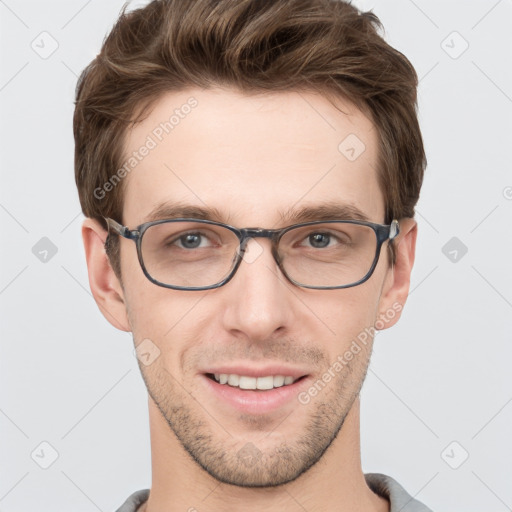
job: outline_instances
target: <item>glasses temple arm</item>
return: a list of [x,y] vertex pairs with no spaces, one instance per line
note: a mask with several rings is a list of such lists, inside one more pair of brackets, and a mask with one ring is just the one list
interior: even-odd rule
[[119,235],[129,239],[135,238],[138,233],[137,231],[135,232],[130,231],[127,227],[110,218],[104,217],[105,222],[106,221],[108,229],[112,229],[112,231]]
[[398,220],[394,219],[390,224],[388,240],[393,240],[400,232],[400,230]]

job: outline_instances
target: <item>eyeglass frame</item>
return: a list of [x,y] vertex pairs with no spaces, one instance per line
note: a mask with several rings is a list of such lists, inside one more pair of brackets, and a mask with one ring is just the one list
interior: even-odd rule
[[[164,288],[187,291],[198,291],[218,288],[224,285],[234,277],[243,259],[248,241],[252,238],[269,238],[272,244],[271,252],[279,268],[287,280],[298,287],[321,290],[350,288],[364,283],[372,276],[380,257],[382,246],[386,240],[393,241],[401,231],[397,218],[387,225],[367,221],[348,219],[311,221],[287,226],[283,228],[275,229],[249,228],[239,228],[219,222],[204,219],[190,218],[176,218],[155,220],[141,224],[132,230],[111,218],[103,217],[107,224],[108,228],[124,238],[135,241],[139,263],[144,274],[149,281]],[[223,280],[216,284],[203,287],[187,287],[165,284],[152,277],[147,270],[142,255],[142,239],[145,232],[152,226],[172,222],[193,222],[223,227],[233,232],[237,237],[240,243],[236,262],[229,273]],[[372,265],[366,275],[356,282],[346,285],[323,287],[305,285],[297,282],[288,276],[279,257],[278,248],[279,241],[285,233],[293,229],[310,225],[340,223],[361,225],[371,227],[376,235],[377,243],[376,250]]]

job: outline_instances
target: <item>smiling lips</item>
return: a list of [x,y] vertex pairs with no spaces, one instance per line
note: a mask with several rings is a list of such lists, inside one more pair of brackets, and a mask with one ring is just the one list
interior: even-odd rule
[[290,367],[278,364],[268,365],[262,368],[255,368],[253,363],[235,366],[223,366],[208,369],[204,374],[209,378],[219,384],[227,387],[236,388],[240,390],[258,390],[263,391],[288,386],[307,376],[308,372],[303,369]]
[[299,379],[292,376],[276,375],[271,375],[256,377],[244,375],[221,373],[216,373],[212,376],[219,384],[226,384],[230,386],[248,390],[267,390],[291,384]]
[[235,410],[248,414],[262,415],[281,411],[286,406],[295,402],[301,390],[309,386],[312,377],[302,370],[297,370],[283,366],[273,366],[258,371],[253,368],[227,367],[217,368],[212,372],[203,372],[201,381],[206,385],[206,391],[208,395]]

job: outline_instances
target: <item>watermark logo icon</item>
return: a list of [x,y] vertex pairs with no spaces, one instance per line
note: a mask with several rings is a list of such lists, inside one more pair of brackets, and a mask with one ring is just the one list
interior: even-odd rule
[[457,237],[452,237],[441,249],[442,253],[453,263],[457,263],[465,256],[468,251],[468,247]]
[[453,469],[458,469],[469,458],[469,454],[465,448],[457,441],[452,441],[441,453],[441,457],[445,462],[449,466]]
[[467,40],[457,31],[452,31],[441,43],[441,47],[445,52],[449,56],[453,59],[457,59],[469,48],[469,44]]
[[261,459],[262,453],[252,442],[247,443],[238,451],[237,456],[244,464],[245,466],[250,467],[252,466]]
[[47,441],[43,441],[32,451],[30,455],[34,462],[43,469],[47,469],[58,459],[59,455],[58,451]]
[[[247,245],[245,246],[245,250],[241,251],[242,258],[244,262],[249,263],[253,263],[263,252],[263,247],[255,239],[251,239],[251,248]],[[240,254],[240,248],[239,251]]]
[[32,248],[32,252],[42,263],[46,263],[50,261],[55,255],[58,251],[57,247],[50,239],[46,237],[42,237]]
[[59,45],[57,41],[51,34],[46,31],[42,31],[31,43],[31,47],[33,51],[39,55],[39,57],[45,60],[47,59],[58,49]]
[[356,160],[363,154],[366,149],[366,147],[362,140],[356,135],[354,133],[350,134],[339,144],[338,149],[348,160],[352,162]]
[[148,338],[146,338],[139,343],[134,351],[134,353],[137,358],[143,365],[148,366],[152,364],[160,355],[161,352],[157,345]]

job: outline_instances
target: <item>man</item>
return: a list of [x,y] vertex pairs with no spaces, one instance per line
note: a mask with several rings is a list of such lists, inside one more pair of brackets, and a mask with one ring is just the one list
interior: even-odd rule
[[417,231],[414,214],[426,160],[416,114],[417,77],[409,61],[378,36],[379,19],[338,0],[159,0],[132,12],[123,12],[96,58],[79,77],[74,121],[76,179],[85,219],[82,230],[92,294],[107,320],[118,329],[132,332],[141,371],[148,390],[152,457],[152,487],[133,493],[117,512],[234,511],[429,511],[388,475],[362,473],[359,438],[359,394],[368,368],[375,331],[397,323],[408,295]]

